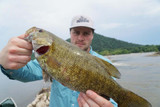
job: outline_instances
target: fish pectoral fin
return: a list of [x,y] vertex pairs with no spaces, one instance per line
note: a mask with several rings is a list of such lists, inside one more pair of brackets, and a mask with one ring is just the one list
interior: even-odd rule
[[43,69],[42,72],[44,81],[47,82],[52,82],[52,77],[47,73],[48,72]]
[[47,65],[54,69],[57,69],[62,65],[56,60],[57,59],[52,56],[49,56],[47,60]]
[[121,74],[120,73],[116,67],[110,63],[104,60],[97,57],[96,56],[96,60],[100,63],[102,64],[102,67],[103,65],[106,70],[106,73],[107,71],[109,75],[114,77],[120,79]]

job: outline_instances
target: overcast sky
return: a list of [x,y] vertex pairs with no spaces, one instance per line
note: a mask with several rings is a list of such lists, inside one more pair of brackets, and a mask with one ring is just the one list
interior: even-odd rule
[[73,16],[82,14],[90,16],[93,20],[96,29],[95,32],[106,36],[122,40],[133,43],[144,44],[144,45],[151,44],[156,44],[160,45],[160,0],[0,0],[0,50],[5,46],[10,38],[16,36],[23,34],[28,29],[33,26],[39,27],[49,31],[64,39],[64,40],[70,37],[69,32],[70,23]]

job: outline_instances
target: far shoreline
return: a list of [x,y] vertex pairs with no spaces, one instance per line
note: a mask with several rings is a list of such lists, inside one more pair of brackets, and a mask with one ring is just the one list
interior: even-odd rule
[[[114,62],[118,62],[117,61],[112,59],[112,57],[117,56],[131,55],[135,55],[138,54],[136,55],[141,54],[146,54],[146,57],[156,57],[160,56],[160,52],[141,52],[139,53],[134,53],[122,54],[108,55],[104,55],[104,57],[108,58],[110,61],[114,63]],[[157,53],[158,53],[158,54],[157,55]]]
[[136,53],[132,53],[120,54],[114,54],[110,55],[112,54],[108,55],[102,55],[106,57],[121,55],[125,55],[136,54],[146,54],[144,53],[148,54],[146,53],[150,54],[148,53],[152,54],[149,56],[160,56],[160,52],[140,52]]

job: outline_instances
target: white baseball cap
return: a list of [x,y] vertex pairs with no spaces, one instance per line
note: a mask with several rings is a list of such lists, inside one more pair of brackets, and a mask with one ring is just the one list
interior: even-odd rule
[[72,20],[71,23],[71,27],[69,28],[80,27],[86,27],[90,28],[94,30],[96,28],[94,28],[92,19],[90,17],[82,15],[77,15],[79,16],[75,16]]

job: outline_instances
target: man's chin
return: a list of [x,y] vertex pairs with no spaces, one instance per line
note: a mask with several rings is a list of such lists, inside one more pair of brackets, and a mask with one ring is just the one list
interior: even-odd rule
[[79,47],[81,50],[86,51],[89,49],[85,47]]
[[82,50],[86,49],[82,46],[80,45],[76,45]]
[[81,50],[86,51],[88,50],[88,47],[86,47],[83,45],[78,45],[77,43],[77,45]]
[[83,50],[85,48],[82,46],[78,46],[79,48]]

